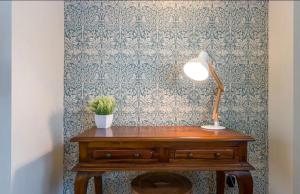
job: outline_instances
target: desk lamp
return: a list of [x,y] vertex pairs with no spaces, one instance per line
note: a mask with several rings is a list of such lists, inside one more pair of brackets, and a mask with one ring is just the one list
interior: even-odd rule
[[190,78],[197,81],[202,81],[207,79],[209,75],[210,74],[214,80],[217,86],[217,91],[215,95],[213,108],[212,119],[214,123],[213,125],[208,125],[200,126],[203,128],[216,130],[225,129],[225,127],[219,125],[219,123],[218,119],[219,115],[218,111],[221,94],[224,92],[224,86],[220,79],[219,78],[216,72],[212,62],[209,62],[210,58],[207,52],[203,51],[201,51],[198,57],[193,59],[192,59],[185,64],[183,68],[184,69],[184,73]]

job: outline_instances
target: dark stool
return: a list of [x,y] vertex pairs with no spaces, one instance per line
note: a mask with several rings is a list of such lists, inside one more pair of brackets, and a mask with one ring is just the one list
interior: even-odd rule
[[154,172],[152,173],[147,173],[139,176],[135,178],[132,182],[132,193],[135,194],[191,194],[192,192],[192,183],[185,177],[174,173],[158,172]]

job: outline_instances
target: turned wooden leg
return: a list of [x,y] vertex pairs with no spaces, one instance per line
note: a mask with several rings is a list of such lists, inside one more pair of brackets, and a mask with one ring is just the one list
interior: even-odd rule
[[74,188],[75,194],[85,194],[87,193],[87,189],[89,177],[88,174],[84,173],[78,172],[76,176]]
[[249,171],[234,171],[232,172],[228,172],[227,174],[235,176],[237,180],[239,189],[239,194],[253,194],[253,182],[251,174]]
[[94,178],[95,192],[97,194],[102,194],[102,176],[100,175],[98,176],[94,176]]
[[217,191],[217,194],[224,194],[225,182],[225,175],[224,171],[217,171],[216,174]]

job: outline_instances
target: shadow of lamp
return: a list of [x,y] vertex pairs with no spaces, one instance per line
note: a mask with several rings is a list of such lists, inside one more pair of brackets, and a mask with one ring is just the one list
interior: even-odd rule
[[185,74],[190,78],[197,81],[202,81],[207,79],[209,75],[210,74],[214,80],[217,86],[217,91],[215,95],[213,108],[212,119],[214,123],[213,125],[205,125],[200,127],[207,129],[212,129],[216,130],[225,129],[225,127],[219,125],[219,115],[218,110],[221,96],[224,91],[224,86],[217,74],[213,65],[212,61],[207,52],[203,51],[201,51],[198,57],[193,59],[192,59],[185,64],[183,68]]

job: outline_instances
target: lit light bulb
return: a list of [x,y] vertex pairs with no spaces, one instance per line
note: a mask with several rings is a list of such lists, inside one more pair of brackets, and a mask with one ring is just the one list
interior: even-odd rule
[[185,64],[183,70],[184,68],[184,73],[189,77],[194,80],[199,81],[205,80],[208,78],[209,74],[207,62],[198,57],[191,60],[189,62]]

